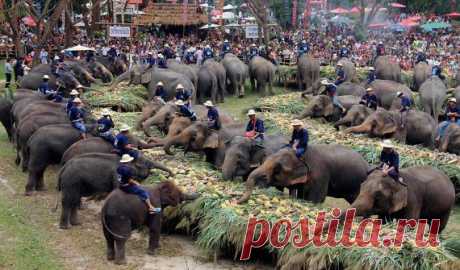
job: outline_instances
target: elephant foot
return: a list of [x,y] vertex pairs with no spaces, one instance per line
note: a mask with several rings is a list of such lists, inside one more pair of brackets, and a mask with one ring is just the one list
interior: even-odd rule
[[38,186],[37,188],[36,186],[36,191],[38,191],[45,192],[49,190],[45,187],[43,186]]
[[71,220],[70,223],[72,226],[80,226],[82,223],[77,219],[73,220]]
[[124,258],[122,259],[115,259],[115,262],[114,263],[118,265],[126,265],[127,263],[126,259]]
[[244,95],[242,94],[237,97],[239,98],[244,98]]
[[20,163],[20,159],[18,158],[15,159],[15,163],[18,167]]
[[147,250],[147,254],[150,255],[155,255],[156,251],[155,253],[155,249],[150,248],[148,249]]
[[33,191],[29,190],[30,191],[25,191],[24,195],[27,196],[32,196],[33,195]]
[[59,228],[63,230],[67,230],[70,229],[70,225],[69,224],[61,223],[60,222]]
[[109,250],[108,249],[107,254],[106,256],[107,260],[111,261],[115,260],[115,254],[114,250]]

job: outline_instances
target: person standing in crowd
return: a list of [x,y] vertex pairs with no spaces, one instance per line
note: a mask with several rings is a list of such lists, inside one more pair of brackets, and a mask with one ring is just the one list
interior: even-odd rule
[[118,54],[115,45],[112,45],[110,49],[107,52],[107,56],[108,54],[109,60],[110,62],[114,62],[116,57],[117,57]]
[[231,52],[231,49],[230,44],[228,40],[224,40],[222,47],[222,52],[221,57],[222,59],[226,56],[224,55]]
[[194,58],[194,54],[191,49],[187,49],[185,55],[184,60],[185,58],[185,63],[188,64],[193,64],[195,60]]
[[175,58],[175,54],[173,50],[170,48],[169,44],[165,44],[164,47],[163,54],[166,59],[173,59]]
[[401,106],[400,112],[401,116],[401,126],[399,127],[403,128],[405,127],[407,115],[408,112],[411,108],[411,102],[410,98],[404,95],[405,94],[401,92],[397,92],[397,97],[400,98],[401,102],[400,104]]
[[4,71],[5,69],[5,76],[6,82],[5,87],[6,89],[10,89],[10,86],[14,70],[13,67],[13,59],[9,58],[5,61]]
[[309,50],[309,46],[306,40],[301,40],[303,41],[298,44],[298,58],[299,58],[304,54],[308,54]]
[[15,77],[15,81],[18,82],[20,78],[22,78],[24,75],[24,68],[23,59],[24,58],[20,57],[16,60],[16,64],[14,66]]
[[376,55],[377,57],[382,56],[386,55],[385,54],[385,47],[382,41],[379,41],[379,42],[376,48]]
[[342,58],[348,58],[350,53],[349,49],[345,46],[342,46],[339,52],[339,57]]
[[197,46],[197,49],[195,53],[194,52],[194,57],[196,60],[196,65],[200,65],[203,61],[203,49],[202,51],[201,46]]
[[148,65],[148,69],[149,68],[153,67],[156,63],[154,62],[156,62],[152,52],[148,52],[148,55],[146,60]]
[[212,48],[211,49],[210,45],[206,45],[204,51],[203,50],[204,58],[203,56],[203,61],[202,65],[206,60],[214,58],[214,54]]
[[303,129],[303,124],[301,120],[295,119],[291,124],[292,128],[293,126],[293,131],[289,145],[296,153],[296,157],[300,159],[302,159],[306,151],[307,151],[309,139],[308,131],[304,128]]
[[219,130],[221,125],[220,124],[220,120],[218,111],[210,100],[209,100],[204,103],[204,106],[206,106],[208,110],[207,114],[208,122],[208,128],[214,130]]
[[438,61],[434,61],[432,69],[432,76],[436,76],[440,78],[442,80],[446,79],[445,78],[443,74],[442,73],[442,68],[440,66],[440,62]]
[[264,123],[261,119],[257,118],[255,110],[252,109],[248,111],[247,116],[249,117],[249,121],[246,128],[245,137],[255,141],[257,143],[261,143],[264,139],[264,131],[265,133]]
[[376,110],[378,105],[377,97],[373,92],[373,88],[370,87],[366,89],[366,94],[362,96],[360,103],[361,104],[371,109]]
[[48,64],[48,52],[43,48],[42,48],[39,55],[40,63],[43,64]]
[[167,62],[164,56],[165,55],[159,54],[158,55],[158,68],[167,69]]
[[86,52],[85,59],[87,63],[91,62],[94,58],[94,51],[92,50],[90,50]]
[[259,55],[259,51],[256,45],[257,44],[252,43],[254,44],[251,44],[249,51],[249,60],[253,60],[251,59],[254,58],[254,57]]
[[418,50],[418,51],[416,55],[416,59],[415,64],[417,64],[421,62],[424,62],[428,64],[427,60],[426,55],[421,48],[419,49]]

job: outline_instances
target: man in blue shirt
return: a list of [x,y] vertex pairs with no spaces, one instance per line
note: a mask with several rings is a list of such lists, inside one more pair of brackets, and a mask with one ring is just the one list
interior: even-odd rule
[[337,62],[337,66],[336,73],[337,77],[335,83],[333,83],[337,86],[338,86],[342,83],[346,81],[346,76],[345,72],[343,68],[343,65],[340,61],[338,64]]
[[445,113],[445,121],[441,122],[438,129],[438,135],[436,139],[437,143],[444,135],[446,130],[449,126],[451,124],[455,124],[460,125],[460,110],[457,106],[457,102],[456,98],[449,98]]
[[178,109],[177,115],[185,117],[190,118],[191,121],[196,121],[197,119],[195,112],[192,111],[183,101],[179,99],[180,100],[176,100],[175,104],[177,105],[179,110]]
[[339,52],[339,56],[342,58],[348,58],[349,56],[349,50],[346,46],[342,46],[342,47]]
[[117,57],[117,51],[115,45],[112,45],[110,49],[107,52],[107,54],[109,57],[110,62],[114,62],[116,57]]
[[158,68],[166,69],[167,67],[167,62],[164,56],[165,55],[159,54],[158,55]]
[[406,123],[407,114],[411,107],[411,102],[410,98],[406,96],[401,92],[397,92],[397,97],[400,98],[401,102],[401,107],[400,111],[401,115],[401,128],[404,128]]
[[185,56],[185,60],[186,64],[191,64],[195,62],[194,55],[194,54],[191,49],[188,49],[186,52]]
[[80,98],[75,98],[73,101],[73,105],[69,112],[69,118],[71,122],[71,125],[75,128],[80,132],[81,139],[86,139],[86,128],[85,126],[83,116],[84,118],[84,113],[82,109],[83,104]]
[[226,56],[224,55],[231,52],[231,49],[230,44],[228,40],[226,40],[223,42],[222,49],[222,53],[221,57],[223,58]]
[[156,86],[155,94],[155,98],[159,101],[164,104],[167,102],[165,102],[167,95],[166,90],[164,88],[164,84],[160,81],[159,81]]
[[375,68],[373,67],[369,67],[369,72],[367,76],[367,85],[369,85],[374,81],[377,79],[375,71]]
[[173,50],[170,48],[169,44],[165,44],[163,52],[163,56],[164,55],[166,59],[173,59],[175,58],[175,54]]
[[376,48],[376,54],[377,58],[379,56],[384,56],[385,54],[385,49],[384,45],[382,41],[380,41]]
[[204,103],[208,110],[207,114],[208,122],[208,128],[214,130],[219,130],[220,128],[220,123],[219,114],[217,110],[214,106],[212,102],[209,100]]
[[120,190],[127,193],[137,195],[146,205],[150,214],[158,213],[161,212],[161,208],[155,208],[151,203],[150,199],[149,194],[146,190],[142,188],[138,182],[133,179],[134,173],[134,169],[128,165],[135,159],[133,157],[127,154],[124,154],[121,159],[117,170],[119,185]]
[[301,40],[303,41],[298,44],[298,58],[300,58],[303,54],[307,54],[309,51],[309,46],[307,42],[305,41],[307,40]]
[[73,104],[73,100],[78,97],[80,93],[77,90],[73,89],[70,93],[70,98],[68,100],[66,107],[66,113],[69,113],[71,108],[72,108]]
[[56,98],[58,94],[57,93],[57,92],[51,89],[49,85],[49,76],[45,74],[42,78],[43,80],[38,89],[39,92],[45,96],[48,100],[52,100]]
[[129,143],[129,132],[130,128],[127,124],[123,124],[120,129],[120,132],[116,135],[115,140],[115,147],[117,151],[117,153],[121,156],[125,154],[129,154],[132,157],[136,159],[139,155],[139,152],[135,149],[133,145]]
[[416,60],[415,64],[417,64],[421,62],[424,62],[428,64],[427,62],[426,55],[422,50],[423,49],[419,49],[416,55]]
[[206,60],[214,58],[214,56],[212,48],[208,45],[206,45],[204,50],[203,53],[203,60],[202,65]]
[[384,176],[389,176],[397,182],[405,186],[406,186],[406,184],[400,176],[399,178],[399,155],[394,149],[394,147],[390,140],[384,140],[382,144],[381,145],[383,149],[382,150],[380,157],[380,163],[379,167],[382,171]]
[[327,95],[331,98],[333,105],[337,106],[342,112],[343,114],[346,110],[340,102],[337,97],[337,95],[336,90],[337,92],[336,85],[332,83],[331,83],[326,80],[322,80],[321,83],[321,84],[325,86],[325,90]]
[[184,88],[182,84],[178,84],[176,87],[176,91],[175,100],[182,100],[186,106],[187,105],[190,109],[191,107],[191,94],[186,90]]
[[360,104],[365,105],[365,106],[374,110],[378,109],[377,108],[378,103],[376,95],[373,93],[373,89],[370,87],[366,89],[366,93],[361,99]]
[[148,52],[147,60],[148,68],[149,68],[153,67],[156,63],[156,61],[154,57],[153,56],[152,52]]
[[437,60],[435,63],[434,61],[434,64],[432,68],[432,76],[437,76],[442,80],[446,79],[445,78],[443,74],[442,76],[442,67],[441,69],[440,64]]
[[249,60],[250,60],[256,56],[260,55],[259,54],[259,51],[257,47],[256,48],[256,44],[252,43],[254,44],[251,44],[249,51]]
[[114,137],[112,129],[114,126],[113,120],[111,118],[111,111],[106,108],[102,110],[102,117],[97,121],[98,127],[98,135],[102,138],[109,142],[113,145],[115,142],[115,137]]
[[303,125],[302,121],[295,119],[291,124],[293,127],[293,131],[291,139],[289,143],[289,146],[293,148],[296,152],[296,157],[300,159],[302,158],[306,151],[308,146],[309,136],[308,137],[308,132],[304,127],[303,129]]
[[245,137],[257,141],[255,142],[260,142],[264,140],[264,133],[265,131],[264,126],[264,122],[260,119],[256,118],[256,114],[255,110],[251,109],[247,114],[249,118],[249,122],[248,123],[246,129]]

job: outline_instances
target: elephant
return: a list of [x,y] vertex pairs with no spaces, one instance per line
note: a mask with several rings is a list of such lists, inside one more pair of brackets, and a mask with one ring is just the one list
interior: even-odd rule
[[65,110],[66,104],[64,103],[59,103],[51,102],[45,99],[36,99],[38,100],[30,99],[24,99],[17,102],[13,105],[12,112],[13,120],[17,127],[19,125],[21,120],[26,118],[32,114],[45,112],[48,113],[61,114],[65,114]]
[[[27,143],[25,154],[23,157],[23,167],[26,163],[29,174],[28,179],[25,189],[25,196],[31,196],[34,190],[40,191],[45,189],[43,175],[48,165],[53,164],[59,164],[64,153],[71,145],[80,140],[80,133],[69,124],[59,124],[55,125],[49,125],[39,128],[30,138]],[[97,125],[87,125],[89,134],[96,135],[96,129]]]
[[432,69],[431,65],[430,65],[425,62],[420,62],[415,65],[413,75],[413,85],[414,91],[418,91],[419,90],[421,85],[432,75]]
[[[62,191],[62,209],[60,221],[60,229],[69,229],[69,224],[74,225],[79,225],[77,214],[77,209],[80,204],[81,198],[108,193],[118,187],[118,181],[117,168],[119,164],[120,157],[115,154],[109,154],[93,153],[79,156],[68,161],[61,169],[58,176],[58,191]],[[134,169],[134,178],[141,181],[148,177],[151,169],[157,168],[166,172],[171,176],[172,172],[167,168],[161,164],[150,160],[141,155],[128,165]]]
[[449,152],[455,154],[460,155],[460,126],[455,124],[451,124],[446,130],[444,135],[441,139],[440,146],[440,151],[445,152]]
[[163,148],[166,154],[173,155],[170,149],[173,146],[183,146],[186,152],[204,152],[206,156],[206,161],[212,164],[218,168],[221,167],[225,157],[226,143],[232,140],[233,137],[244,134],[244,129],[242,125],[238,124],[224,126],[216,132],[208,129],[207,122],[199,121],[189,126],[177,135],[172,137],[164,142]]
[[28,98],[34,100],[45,99],[45,96],[38,92],[39,91],[34,91],[37,89],[26,89],[18,88],[20,89],[16,89],[13,96],[13,103],[15,103],[22,99]]
[[120,56],[119,56],[112,60],[109,57],[105,56],[97,56],[93,59],[106,67],[112,74],[118,76],[124,73],[128,70],[128,66],[126,57]]
[[5,98],[0,98],[0,121],[4,127],[7,133],[8,137],[11,142],[12,138],[12,133],[13,125],[12,120],[11,111],[13,104],[14,103],[10,100]]
[[401,113],[398,111],[388,111],[379,107],[378,109],[368,116],[364,122],[360,125],[348,128],[344,131],[347,133],[367,133],[372,136],[383,137],[391,137],[396,139],[402,143],[406,143],[411,145],[422,144],[427,147],[433,148],[436,131],[437,126],[433,118],[428,114],[424,112],[413,110],[408,111],[406,121],[404,128],[401,128]]
[[330,196],[338,198],[343,198],[351,204],[359,194],[361,182],[365,181],[369,165],[360,154],[350,149],[340,145],[334,144],[316,144],[314,145],[309,145],[307,150],[303,157],[303,161],[296,157],[294,150],[289,148],[282,149],[266,158],[263,164],[251,172],[246,182],[246,190],[242,197],[238,200],[238,203],[246,202],[250,197],[256,183],[262,183],[280,188],[289,187],[291,196],[295,194],[297,190],[297,197],[316,203],[324,202],[326,196]]
[[408,87],[403,84],[398,83],[394,81],[388,80],[376,80],[369,85],[372,87],[374,93],[377,97],[379,105],[380,106],[386,109],[390,109],[392,106],[395,99],[397,98],[396,95],[398,91],[402,92],[406,97],[412,98],[412,92]]
[[135,65],[134,65],[127,71],[118,76],[112,83],[111,88],[112,90],[116,88],[118,84],[124,81],[128,81],[129,86],[130,85],[132,84],[136,85],[141,84],[141,75],[147,72],[149,72],[153,69],[148,65],[138,64]]
[[170,70],[157,68],[153,68],[148,70],[141,74],[140,83],[145,86],[148,90],[149,94],[149,99],[152,99],[154,97],[157,83],[161,81],[164,85],[167,95],[165,101],[171,100],[175,97],[176,89],[177,85],[181,84],[186,90],[190,92],[192,96],[192,100],[194,101],[196,96],[196,90],[194,85],[190,79],[184,75]]
[[65,61],[64,63],[68,66],[69,66],[72,72],[77,79],[77,80],[81,82],[82,85],[89,87],[91,86],[91,83],[95,83],[97,82],[95,77],[93,77],[93,76],[89,69],[86,68],[86,66],[79,62],[75,61]]
[[[137,122],[136,127],[137,131],[142,129],[142,123],[156,114],[164,104],[156,99],[152,99],[147,103],[143,106],[141,116]],[[145,134],[148,136],[150,135]]]
[[[49,77],[49,85],[51,89],[58,89],[57,80],[61,86],[61,90],[63,90],[63,95],[67,97],[71,90],[75,89],[78,85],[82,85],[72,74],[68,72],[63,72],[58,79],[54,74],[47,74]],[[20,79],[19,84],[19,88],[26,89],[37,90],[43,82],[43,76],[47,73],[34,72],[30,72]],[[88,87],[83,87],[86,88]]]
[[399,63],[392,61],[389,56],[379,56],[376,60],[374,64],[376,78],[382,80],[388,80],[400,83],[402,82],[401,77],[401,69],[399,65]]
[[212,71],[217,79],[218,87],[218,93],[222,95],[221,98],[221,102],[224,102],[224,98],[223,96],[225,92],[226,94],[226,83],[227,77],[226,70],[222,64],[218,62],[213,59],[207,59],[203,64],[203,66],[208,67],[210,71]]
[[297,80],[299,88],[299,91],[306,90],[313,86],[313,83],[320,78],[320,65],[318,59],[313,58],[310,54],[304,54],[299,58],[297,66]]
[[[388,176],[385,176],[381,170],[374,170],[361,185],[359,195],[350,207],[356,209],[355,216],[361,216],[368,217],[372,215],[378,215],[385,220],[392,219],[415,219],[413,220],[427,219],[430,224],[433,219],[440,219],[440,224],[439,233],[445,228],[449,218],[449,214],[455,203],[455,191],[454,186],[447,176],[442,172],[435,168],[427,166],[422,166],[418,167],[411,167],[400,170],[399,174],[407,185],[407,187],[402,185]],[[345,210],[339,219],[345,219]]]
[[192,83],[194,84],[195,88],[197,88],[198,77],[197,70],[194,69],[193,66],[188,65],[179,63],[176,60],[172,59],[168,59],[167,62],[167,68],[171,70],[184,75],[189,78]]
[[234,96],[243,97],[245,93],[245,82],[249,75],[249,70],[248,66],[235,55],[230,53],[227,53],[222,61],[222,63],[225,69],[227,77],[227,82],[229,83],[227,88],[227,92],[234,95]]
[[347,58],[341,58],[338,63],[342,63],[344,72],[345,74],[345,82],[351,82],[358,83],[359,81],[357,77],[357,72],[354,63]]
[[[274,95],[273,88],[273,83],[275,75],[276,67],[269,61],[261,57],[255,56],[249,63],[249,74],[252,90],[253,92],[257,92],[256,91],[264,96],[267,95],[267,86],[269,95]],[[257,83],[257,89],[255,88]]]
[[447,89],[441,79],[437,76],[433,76],[428,79],[421,85],[419,90],[420,98],[421,103],[424,111],[432,116],[437,124],[444,102],[447,96]]
[[262,145],[258,145],[252,140],[248,138],[240,136],[234,137],[231,141],[226,144],[226,148],[225,157],[222,166],[222,173],[224,179],[232,180],[236,177],[242,176],[240,177],[246,178],[255,166],[261,165],[267,157],[289,144],[287,138],[277,135],[268,135],[264,140]]
[[[329,96],[325,95],[319,95],[313,97],[309,102],[302,113],[295,118],[302,119],[309,117],[323,117],[330,121],[336,121],[340,118],[341,114],[340,109],[335,106],[332,102],[332,100]],[[361,98],[354,96],[349,96],[338,96],[337,98],[342,105],[348,110],[354,105],[359,104]]]
[[[125,242],[129,239],[131,231],[144,225],[149,228],[149,241],[147,253],[151,255],[155,254],[155,250],[159,247],[160,234],[161,232],[162,214],[160,213],[149,215],[145,203],[140,200],[136,195],[128,194],[117,188],[109,195],[102,208],[101,213],[101,218],[102,226],[107,246],[107,259],[110,261],[114,260],[115,264],[126,264],[125,249]],[[163,209],[169,206],[176,206],[184,201],[197,199],[197,194],[184,194],[172,181],[166,181],[160,183],[154,187],[142,187],[148,191],[151,202],[154,207]]]
[[358,104],[351,106],[351,108],[347,110],[347,112],[345,116],[333,124],[337,131],[338,129],[339,131],[340,126],[357,126],[363,123],[368,116],[373,113],[373,110],[361,104]]
[[[336,90],[336,94],[339,96],[351,95],[359,97],[362,97],[366,92],[365,88],[361,85],[351,82],[345,82],[337,86]],[[308,88],[307,89],[306,91],[302,92],[301,96],[305,98],[308,94],[318,95],[322,93],[324,93],[325,89],[323,85],[321,84],[321,80],[325,79],[326,78],[321,78],[318,80],[313,82],[312,86]]]
[[85,61],[81,63],[91,72],[91,73],[94,77],[100,79],[104,83],[112,83],[114,79],[112,72],[99,62],[95,61],[85,62],[87,61]]
[[208,98],[215,104],[219,102],[224,102],[224,93],[220,91],[217,78],[216,79],[215,73],[211,70],[211,66],[207,65],[208,66],[202,66],[199,71],[198,74],[197,92],[196,95],[197,99],[197,103],[203,104]]

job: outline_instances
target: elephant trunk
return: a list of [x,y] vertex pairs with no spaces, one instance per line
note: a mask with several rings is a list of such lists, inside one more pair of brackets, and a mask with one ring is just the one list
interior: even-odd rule
[[262,166],[253,171],[249,176],[246,182],[246,190],[242,197],[236,202],[239,204],[247,202],[252,194],[253,190],[255,186],[256,180],[257,179],[266,175],[264,171],[263,164]]
[[365,121],[360,125],[353,127],[347,128],[345,131],[345,133],[368,133],[372,130],[372,126],[370,122],[369,121]]
[[234,169],[236,169],[231,167],[234,167],[230,165],[230,163],[234,163],[229,160],[233,158],[226,155],[224,162],[222,165],[222,175],[225,180],[233,180],[234,178]]
[[147,136],[150,136],[149,128],[152,126],[156,126],[161,129],[162,129],[162,126],[159,125],[162,123],[162,119],[158,116],[153,116],[155,117],[151,117],[145,121],[140,125],[142,125],[142,129]]
[[308,117],[312,117],[313,115],[313,111],[311,106],[307,106],[302,113],[297,116],[296,118],[300,120]]
[[170,151],[171,146],[180,145],[185,145],[185,142],[182,141],[180,136],[175,136],[166,141],[163,148],[166,154],[171,155],[175,155]]
[[183,194],[183,200],[186,201],[191,201],[196,199],[200,197],[200,194],[198,193],[190,193],[188,194]]
[[170,169],[163,165],[157,162],[153,161],[149,161],[149,169],[158,169],[166,172],[170,175],[168,176],[174,176],[174,174]]
[[[125,72],[119,76],[114,80],[112,79],[112,84],[110,90],[112,90],[120,83],[124,81],[129,80],[131,75],[130,72],[131,71],[127,71]],[[112,77],[113,78],[113,74]]]

